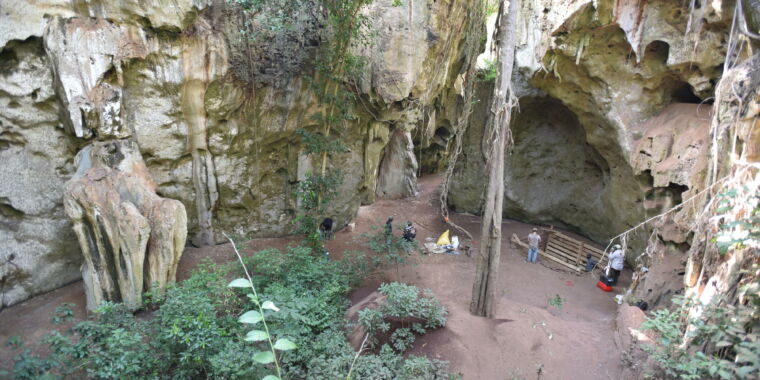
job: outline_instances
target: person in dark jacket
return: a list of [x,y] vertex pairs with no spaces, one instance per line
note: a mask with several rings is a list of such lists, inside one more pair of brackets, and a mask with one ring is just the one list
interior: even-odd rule
[[393,220],[393,217],[389,217],[386,222],[385,225],[386,244],[390,244],[392,240],[393,234],[393,228],[392,224]]
[[404,228],[403,237],[406,241],[410,242],[413,241],[416,236],[416,230],[411,221],[408,221],[405,227]]
[[328,217],[329,218],[324,218],[320,225],[319,226],[320,233],[323,240],[328,240],[332,238],[332,232],[334,224],[333,220],[332,219]]

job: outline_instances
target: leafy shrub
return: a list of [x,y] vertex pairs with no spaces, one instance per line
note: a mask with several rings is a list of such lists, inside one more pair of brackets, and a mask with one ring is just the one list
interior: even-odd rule
[[413,317],[425,320],[425,327],[428,329],[434,329],[445,325],[447,312],[437,299],[436,300],[429,288],[421,292],[420,289],[414,286],[395,282],[383,284],[379,287],[379,292],[387,297],[386,302],[381,309],[384,315],[399,318]]
[[[666,310],[655,310],[650,317],[642,323],[642,328],[656,333],[659,337],[656,345],[643,346],[644,349],[658,365],[659,377],[673,379],[747,379],[756,378],[760,372],[760,341],[756,332],[760,326],[756,305],[721,306],[719,300],[709,305],[705,306],[699,318],[689,316],[688,312],[694,304],[681,298],[673,301],[681,306],[674,311]],[[684,346],[684,337],[688,344]]]
[[[372,259],[372,265],[375,267],[380,267],[388,265],[394,265],[396,273],[397,280],[400,280],[399,267],[406,264],[412,252],[420,252],[420,248],[417,240],[407,241],[400,235],[388,235],[384,227],[374,225],[370,227],[371,233],[362,233],[357,241],[363,244],[375,254]],[[396,228],[403,231],[402,225]]]
[[[261,378],[273,371],[253,358],[262,348],[261,342],[245,341],[248,326],[238,322],[238,318],[252,303],[244,290],[227,288],[229,268],[206,263],[199,266],[187,280],[168,288],[164,294],[149,294],[146,298],[146,311],[136,317],[121,304],[105,303],[97,309],[90,320],[79,322],[69,332],[51,332],[43,342],[49,346],[50,355],[37,356],[28,348],[18,347],[13,375],[17,379],[63,378],[186,379],[214,378],[233,379]],[[291,247],[284,254],[272,249],[246,255],[245,262],[254,270],[253,281],[260,289],[258,296],[277,305],[278,312],[265,315],[271,337],[288,337],[299,347],[295,350],[281,352],[282,378],[293,379],[345,379],[356,356],[345,335],[346,292],[363,277],[361,255],[352,255],[345,261],[332,261],[312,255],[309,248]],[[448,379],[444,363],[420,358],[405,359],[386,345],[376,353],[362,353],[353,366],[351,379]],[[419,289],[401,284],[387,284],[381,288],[389,300],[387,315],[413,315],[431,319],[430,327],[445,324],[445,311],[436,301],[421,297]],[[427,324],[418,324],[396,334],[397,350],[410,344],[409,337],[424,332]]]
[[[369,342],[373,346],[379,342],[379,333],[388,333],[392,327],[388,320],[401,321],[401,327],[395,329],[390,336],[390,342],[397,352],[404,352],[415,341],[415,334],[423,334],[429,330],[445,326],[447,312],[437,299],[436,300],[428,289],[423,292],[415,286],[395,282],[380,285],[379,289],[380,293],[386,296],[385,302],[377,309],[366,309],[359,311],[359,320],[370,337]],[[416,319],[420,322],[410,322]]]
[[493,82],[497,79],[498,75],[498,69],[497,60],[485,59],[484,62],[486,66],[478,70],[477,77],[478,81],[485,82]]

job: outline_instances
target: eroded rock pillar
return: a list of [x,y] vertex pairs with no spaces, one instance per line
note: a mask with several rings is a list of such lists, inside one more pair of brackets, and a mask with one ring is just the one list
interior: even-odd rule
[[184,247],[184,241],[187,231],[187,218],[184,206],[179,201],[163,198],[156,194],[155,187],[135,142],[129,139],[92,143],[81,150],[77,157],[78,170],[75,176],[65,184],[64,203],[66,212],[73,222],[75,231],[85,259],[82,270],[88,309],[92,310],[104,301],[124,302],[130,308],[138,308],[142,301],[142,293],[156,285],[162,292],[166,285],[176,280],[176,269]]

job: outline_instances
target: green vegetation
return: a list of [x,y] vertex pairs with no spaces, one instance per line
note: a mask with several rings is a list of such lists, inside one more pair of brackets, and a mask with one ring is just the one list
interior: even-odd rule
[[[245,266],[250,269],[250,283],[240,265],[219,266],[209,263],[201,264],[187,280],[170,287],[164,295],[147,294],[144,309],[135,316],[120,304],[104,303],[90,320],[80,322],[65,332],[53,331],[41,343],[49,348],[49,355],[37,355],[15,338],[11,343],[17,352],[12,376],[16,379],[100,378],[183,379],[221,378],[228,379],[276,379],[277,367],[281,379],[345,379],[350,371],[353,379],[449,379],[444,362],[411,356],[406,358],[400,355],[402,346],[357,354],[347,341],[345,313],[349,304],[345,296],[364,277],[369,266],[360,254],[347,253],[344,260],[332,261],[313,255],[309,247],[292,247],[283,253],[273,249],[241,254]],[[445,321],[445,310],[429,295],[417,299],[418,289],[400,284],[388,284],[382,289],[392,301],[384,312],[388,315],[424,315],[429,321],[425,329],[441,326]],[[407,344],[411,340],[399,333],[396,340]]]
[[477,77],[478,81],[485,82],[493,82],[496,80],[498,73],[498,68],[496,60],[489,59],[485,59],[484,62],[486,66],[483,68],[479,69]]
[[[416,287],[400,283],[395,282],[387,284],[382,284],[378,290],[386,297],[382,305],[376,309],[364,309],[359,312],[359,320],[369,338],[370,346],[374,347],[378,344],[381,334],[391,333],[389,341],[392,346],[397,352],[402,353],[409,348],[416,338],[415,334],[421,335],[427,332],[445,325],[447,312],[443,306],[434,298],[429,290],[422,292]],[[394,328],[389,321],[398,321],[400,325]]]
[[558,294],[556,294],[555,297],[550,298],[548,301],[549,305],[556,307],[558,309],[562,309],[564,303],[564,299]]
[[[388,236],[385,227],[375,225],[370,227],[372,232],[361,234],[358,242],[363,244],[373,252],[373,266],[378,267],[389,265],[394,265],[396,273],[396,280],[400,282],[400,266],[408,263],[408,259],[412,252],[420,252],[420,248],[417,240],[408,241],[402,238],[401,234]],[[397,226],[397,230],[403,231],[403,226]]]
[[645,350],[658,365],[652,376],[656,378],[681,379],[755,379],[760,373],[760,340],[757,332],[760,327],[757,311],[760,302],[756,288],[754,293],[746,293],[752,298],[748,304],[736,306],[720,306],[718,301],[704,307],[700,316],[689,315],[689,310],[694,306],[694,302],[678,298],[673,301],[681,306],[674,311],[664,309],[655,311],[642,325],[642,329],[654,331],[658,336],[657,344],[644,346]]
[[497,0],[483,0],[484,7],[485,9],[485,13],[486,17],[488,17],[498,12],[499,6],[499,1]]
[[[313,73],[305,76],[316,99],[318,109],[310,117],[311,121],[298,131],[306,155],[312,157],[313,170],[298,184],[296,195],[299,200],[299,209],[296,217],[297,233],[304,233],[307,244],[317,253],[323,252],[322,236],[318,232],[318,225],[328,212],[330,203],[337,194],[337,190],[344,180],[339,170],[328,170],[328,158],[346,152],[347,149],[336,131],[346,128],[346,123],[357,119],[352,110],[356,100],[356,83],[363,74],[367,58],[351,54],[352,46],[369,44],[369,18],[360,11],[373,0],[227,0],[237,4],[253,19],[259,20],[255,29],[260,32],[248,38],[259,39],[263,36],[271,43],[275,43],[274,36],[279,32],[293,29],[310,9],[319,7],[318,21],[326,34],[320,42]],[[401,5],[401,1],[394,1],[395,6]]]
[[54,309],[54,314],[51,319],[51,322],[56,325],[61,324],[73,319],[74,315],[72,309],[72,307],[75,305],[71,303],[64,303]]
[[747,248],[760,248],[760,190],[751,188],[745,185],[740,187],[732,188],[716,196],[718,203],[715,211],[718,217],[723,220],[716,235],[711,241],[717,245],[720,254],[724,255],[730,250],[735,250]]
[[[760,374],[760,283],[758,279],[760,264],[755,260],[741,269],[743,279],[735,289],[714,297],[707,306],[694,299],[674,298],[673,303],[678,306],[675,310],[657,310],[642,324],[643,328],[654,332],[659,336],[655,345],[643,346],[657,365],[652,375],[658,378],[681,379],[756,379]],[[760,190],[746,186],[733,186],[716,196],[715,220],[719,222],[715,229],[715,236],[711,241],[716,245],[709,250],[722,255],[730,254],[757,258],[760,233]]]

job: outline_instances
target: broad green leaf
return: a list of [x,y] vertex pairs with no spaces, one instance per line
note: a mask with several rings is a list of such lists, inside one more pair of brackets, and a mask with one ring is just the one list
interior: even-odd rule
[[275,342],[274,347],[276,349],[282,351],[286,351],[295,349],[296,347],[295,343],[285,338],[280,338]]
[[234,280],[229,283],[228,287],[239,288],[248,288],[252,287],[250,282],[246,279],[242,278],[239,278]]
[[276,312],[280,310],[279,308],[275,306],[273,302],[269,301],[264,301],[261,307],[263,308],[261,309],[267,309],[272,310]]
[[261,364],[268,364],[274,362],[275,358],[273,353],[270,351],[263,351],[257,353],[253,355],[253,360]]
[[736,370],[737,375],[738,375],[743,378],[748,376],[751,372],[753,372],[755,368],[751,366],[744,366],[742,367],[741,367]]
[[259,322],[263,319],[263,317],[260,312],[253,310],[249,311],[248,311],[239,317],[239,323],[255,324]]
[[261,380],[281,380],[280,378],[274,375],[268,375]]
[[716,347],[720,348],[723,347],[732,346],[733,344],[733,343],[726,341],[721,341],[716,344]]
[[267,340],[269,336],[268,335],[265,331],[257,330],[253,330],[248,332],[245,338],[246,341],[252,341],[254,342]]

